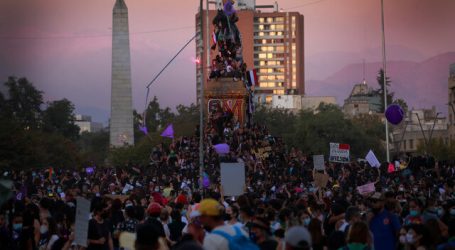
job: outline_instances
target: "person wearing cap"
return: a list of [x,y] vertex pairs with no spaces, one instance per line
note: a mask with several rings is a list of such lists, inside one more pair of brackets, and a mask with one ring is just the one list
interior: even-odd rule
[[312,248],[312,241],[311,236],[309,232],[305,227],[301,226],[294,226],[289,229],[285,234],[284,241],[285,246],[282,248],[278,247],[277,249],[296,250],[311,250]]
[[274,240],[271,236],[270,227],[270,223],[264,218],[259,217],[254,220],[251,224],[250,238],[258,245],[261,250],[274,250],[277,248],[278,242]]
[[214,231],[218,232],[225,233],[231,236],[235,236],[237,231],[240,231],[244,236],[248,238],[248,234],[244,231],[237,227],[225,224],[223,218],[223,214],[224,210],[221,204],[217,201],[213,199],[205,199],[200,202],[198,210],[196,212],[195,216],[199,216],[199,219],[203,226],[206,231],[211,233],[206,235],[204,239],[203,244],[204,249],[209,250],[229,250],[229,244],[228,240],[224,237],[217,233],[213,233]]
[[156,227],[160,237],[166,237],[163,225],[162,224],[158,219],[161,214],[161,212],[162,208],[160,204],[155,202],[151,202],[147,209],[147,211],[148,217],[144,223],[145,224],[151,224],[155,226]]
[[398,216],[384,209],[384,196],[380,193],[376,191],[369,199],[371,206],[371,211],[368,216],[369,220],[369,226],[374,238],[374,250],[386,250],[395,248],[397,243],[397,237],[400,231],[401,225]]

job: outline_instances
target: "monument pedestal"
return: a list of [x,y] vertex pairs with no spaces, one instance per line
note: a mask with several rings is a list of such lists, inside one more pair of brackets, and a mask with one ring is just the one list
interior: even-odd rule
[[248,94],[244,84],[242,81],[235,81],[231,78],[220,78],[217,80],[213,79],[207,82],[207,86],[205,88],[205,104],[207,108],[207,117],[210,117],[210,114],[220,109],[224,112],[231,112],[233,115],[235,120],[241,122],[239,123],[243,125],[247,120],[246,114],[247,110],[248,98]]

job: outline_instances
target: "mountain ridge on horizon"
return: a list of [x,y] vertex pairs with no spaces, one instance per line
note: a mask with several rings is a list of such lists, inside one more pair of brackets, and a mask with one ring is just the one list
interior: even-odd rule
[[[452,51],[439,54],[418,62],[406,60],[392,60],[387,62],[387,76],[392,80],[390,90],[395,93],[395,98],[403,98],[408,104],[409,108],[430,108],[434,105],[441,112],[447,114],[447,104],[448,97],[447,90],[450,64],[455,63],[455,51]],[[323,80],[308,80],[306,84],[306,94],[310,96],[336,96],[338,104],[343,105],[344,100],[348,97],[354,85],[363,81],[363,63],[355,63],[346,65],[325,79]],[[382,68],[382,62],[370,62],[365,64],[365,81],[376,90],[379,86],[376,80],[376,76],[380,68]],[[432,88],[427,87],[432,84]]]

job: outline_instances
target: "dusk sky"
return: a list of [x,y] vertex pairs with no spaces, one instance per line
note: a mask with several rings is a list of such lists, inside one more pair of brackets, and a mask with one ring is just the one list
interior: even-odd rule
[[[0,78],[2,83],[11,75],[26,77],[45,93],[45,101],[51,101],[66,97],[75,104],[78,112],[94,115],[96,120],[106,123],[109,115],[110,99],[112,10],[115,0],[0,0]],[[284,11],[297,11],[303,14],[305,19],[305,80],[323,80],[348,64],[363,62],[379,62],[381,57],[380,18],[380,0],[282,0],[277,2]],[[129,18],[134,108],[143,111],[146,85],[168,61],[194,34],[194,16],[198,9],[199,0],[125,0],[129,10]],[[385,0],[386,36],[388,60],[420,61],[445,52],[455,51],[455,0]],[[193,42],[151,87],[151,96],[156,95],[162,106],[174,107],[179,104],[187,105],[195,101],[195,46]],[[307,84],[306,91],[310,94],[322,86]],[[273,1],[258,0],[256,4],[269,4]],[[337,96],[340,101],[347,96]]]

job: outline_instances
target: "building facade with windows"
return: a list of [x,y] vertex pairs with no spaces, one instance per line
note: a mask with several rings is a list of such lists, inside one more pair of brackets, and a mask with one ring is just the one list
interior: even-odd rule
[[266,13],[256,12],[254,18],[254,48],[253,55],[254,67],[257,71],[259,86],[255,90],[256,103],[266,104],[270,104],[274,95],[305,95],[304,70],[303,16],[297,12],[278,12]]
[[368,85],[365,81],[362,83],[356,84],[353,88],[349,97],[344,101],[343,110],[344,114],[351,117],[361,114],[366,114],[381,113],[380,106],[381,108],[381,97],[378,93],[368,86]]
[[455,141],[455,63],[450,66],[450,71],[448,83],[448,101],[449,99],[448,106],[448,115],[449,119],[448,121],[449,139],[452,143]]
[[448,142],[448,129],[446,117],[436,111],[435,106],[431,109],[417,109],[408,111],[402,123],[392,129],[392,138],[393,148],[401,153],[406,153],[411,154],[416,152],[420,148],[425,149],[426,143],[433,139],[441,140],[447,144]]
[[[254,5],[254,1],[239,1],[237,8],[238,21],[237,26],[241,34],[244,61],[247,65],[247,70],[256,69],[259,85],[255,88],[254,103],[271,104],[273,95],[305,95],[304,70],[304,16],[297,12],[279,12],[276,3],[271,10],[264,10]],[[209,49],[213,45],[212,36],[213,28],[212,21],[218,10],[203,10],[202,27],[202,40],[200,39],[201,23],[199,13],[195,16],[196,28],[196,53],[200,60],[196,67],[196,85],[198,104],[200,99],[200,87],[202,82],[205,90],[207,86],[211,60],[216,57],[217,51]]]
[[98,122],[92,122],[91,116],[76,114],[75,117],[75,125],[76,125],[80,128],[79,133],[81,134],[84,132],[92,133],[94,132],[98,132],[102,130],[103,130],[103,124]]

